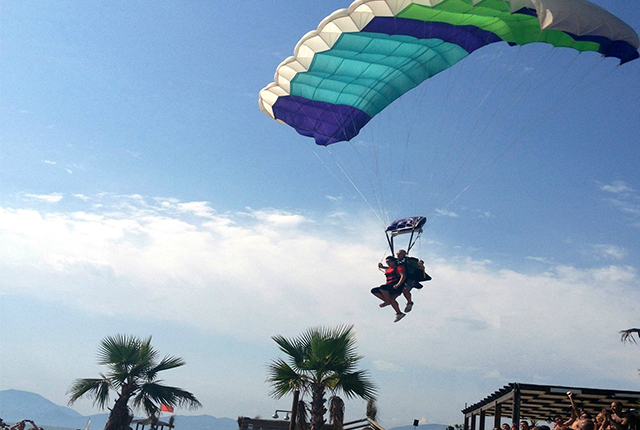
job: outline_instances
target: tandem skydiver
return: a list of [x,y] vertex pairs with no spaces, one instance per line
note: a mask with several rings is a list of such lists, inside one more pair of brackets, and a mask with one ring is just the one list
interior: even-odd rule
[[[382,301],[380,307],[391,305],[396,313],[394,322],[397,322],[412,310],[413,304],[411,293],[411,289],[416,288],[421,289],[422,285],[418,282],[431,280],[431,278],[426,272],[424,266],[424,262],[413,257],[407,256],[406,250],[399,250],[397,253],[398,258],[391,256],[386,257],[387,267],[381,263],[377,264],[379,269],[384,269],[387,282],[383,285],[372,289],[371,293]],[[407,301],[404,312],[401,312],[396,299],[402,293]]]

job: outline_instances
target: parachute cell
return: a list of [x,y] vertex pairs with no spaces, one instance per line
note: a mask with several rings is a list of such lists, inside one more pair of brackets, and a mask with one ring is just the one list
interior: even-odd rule
[[314,138],[317,144],[324,145],[351,139],[378,113],[400,96],[434,75],[452,66],[479,48],[501,41],[514,45],[542,42],[579,51],[592,51],[627,62],[639,57],[640,42],[636,33],[631,27],[605,10],[585,0],[440,0],[357,0],[349,8],[337,11],[322,21],[317,30],[308,33],[297,45],[293,55],[278,66],[273,82],[260,92],[259,106],[268,115],[295,128],[300,134]]

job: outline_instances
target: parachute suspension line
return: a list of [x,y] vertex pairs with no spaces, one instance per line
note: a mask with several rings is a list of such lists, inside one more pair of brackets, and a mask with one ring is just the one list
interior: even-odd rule
[[[380,213],[376,211],[349,175],[337,159],[335,155],[329,150],[329,145],[327,145],[327,151],[338,167],[343,174],[379,220],[384,226],[387,223],[381,218],[382,209],[379,209]],[[346,189],[343,183],[314,151],[315,156],[317,157],[327,170],[329,170],[342,186]],[[301,102],[295,102],[301,111],[304,112],[308,109]],[[336,112],[332,112],[333,118],[338,122],[339,118]],[[380,202],[375,192],[374,192],[379,208],[383,207]],[[371,92],[374,89],[368,89],[367,93]]]
[[[449,170],[448,173],[443,171],[441,177],[445,186],[441,186],[433,198],[433,210],[444,203],[445,199],[449,196],[456,182],[470,159],[470,146],[463,143],[472,140],[476,142],[473,149],[477,146],[477,139],[483,135],[481,133],[471,133],[479,128],[483,116],[479,114],[484,98],[475,109],[476,114],[470,119],[474,123],[469,127],[456,127],[451,135],[446,137],[451,143],[446,145],[446,150],[441,157],[440,165],[447,166],[458,166],[458,168]],[[472,60],[467,58],[458,63],[457,67],[447,69],[448,75],[446,102],[440,105],[439,121],[440,125],[438,133],[439,140],[443,141],[444,110],[451,106],[456,106],[459,99],[471,99],[475,87],[469,86],[464,86],[452,96],[453,92],[453,82],[458,82],[455,73],[462,75],[467,67],[467,63],[473,64]],[[481,68],[482,74],[477,77],[478,81],[486,80],[486,75],[490,75],[492,70],[498,67],[499,59],[506,47],[506,43],[496,43],[492,58],[487,60],[490,66]],[[502,82],[498,82],[489,92],[485,98],[496,92]]]
[[334,156],[332,152],[329,149],[328,152],[334,160],[336,164],[341,171],[357,192],[369,207],[382,224],[386,224],[385,223],[379,214],[375,210],[351,178],[343,168],[341,164]]
[[[428,190],[433,196],[432,210],[434,211],[437,206],[437,202],[442,193],[442,189],[435,191],[436,185],[434,181],[438,175],[437,166],[446,166],[451,165],[450,161],[456,152],[455,144],[449,144],[443,145],[444,139],[445,110],[448,104],[453,104],[452,100],[457,98],[454,94],[454,87],[455,75],[462,73],[460,68],[447,68],[446,73],[444,87],[446,91],[444,98],[444,102],[440,103],[437,115],[438,121],[438,128],[436,133],[438,144],[433,146],[430,151],[429,161],[431,165],[429,177]],[[460,61],[459,65],[463,66],[466,61]],[[436,153],[434,146],[440,149]],[[453,143],[457,139],[451,139]]]
[[329,167],[316,152],[315,149],[311,149],[313,153],[319,161],[325,168],[336,180],[345,190],[346,192],[347,188],[343,182]]
[[[475,108],[476,115],[472,126],[464,128],[466,130],[476,130],[480,128],[483,129],[468,138],[474,142],[464,151],[460,150],[454,152],[459,154],[451,165],[456,166],[444,179],[445,184],[442,190],[438,193],[434,203],[434,211],[437,206],[444,205],[444,209],[459,196],[454,197],[450,202],[445,204],[446,199],[450,194],[462,172],[482,153],[482,149],[486,146],[489,139],[485,137],[488,128],[495,117],[496,112],[501,108],[500,103],[489,116],[489,119],[484,121],[484,125],[480,125],[483,118],[481,114],[481,108],[487,99],[491,98],[498,89],[503,87],[505,82],[514,72],[514,68],[508,68],[509,73],[503,73],[501,77],[482,99]],[[460,142],[467,140],[467,138],[460,135],[464,132],[463,127],[456,128],[454,140]],[[501,51],[494,53],[494,59],[500,53]],[[515,54],[520,57],[520,50]],[[490,63],[495,64],[495,60]]]
[[388,221],[388,216],[385,203],[385,196],[382,191],[381,193],[383,181],[380,174],[380,169],[377,162],[378,158],[377,159],[378,146],[374,143],[371,147],[371,154],[376,162],[369,166],[365,165],[364,160],[364,156],[353,143],[349,141],[349,145],[357,155],[361,166],[366,171],[373,170],[377,181],[377,186],[372,180],[369,175],[365,175],[369,180],[369,186],[371,187],[371,191],[376,201],[378,208],[378,212],[384,220],[385,225]]
[[[488,165],[466,186],[452,199],[443,207],[445,209],[454,202],[488,171],[491,167],[495,166],[500,159],[512,148],[521,141],[538,126],[542,122],[563,108],[569,98],[569,94],[589,75],[605,60],[603,56],[600,61],[595,63],[592,67],[583,74],[577,82],[570,87],[555,101],[555,105],[546,110],[545,114],[541,115],[535,122],[532,122],[520,132],[521,133],[508,144],[492,162]],[[588,84],[586,88],[605,78],[604,74]],[[425,227],[431,223],[432,219],[428,219]],[[610,74],[614,74],[613,70]],[[572,62],[576,61],[573,58]]]
[[[529,127],[525,128],[510,146],[521,140],[544,120],[545,120],[562,109],[571,98],[577,95],[575,90],[604,60],[604,56],[598,62],[594,62],[594,65],[583,74],[575,83],[565,90],[563,94],[546,110],[544,114],[540,116],[536,122],[529,124]],[[604,75],[597,78],[593,81],[589,83],[584,87],[583,91],[590,86],[603,79],[604,79]]]
[[[459,167],[455,175],[450,178],[450,184],[447,188],[449,191],[453,186],[456,178],[459,177],[459,172],[463,171],[465,167],[473,163],[487,148],[490,138],[487,132],[492,123],[497,126],[504,127],[508,115],[515,110],[515,109],[526,96],[531,93],[545,83],[543,82],[536,85],[536,81],[555,62],[550,60],[553,56],[561,54],[550,45],[550,48],[539,62],[542,65],[547,65],[547,67],[537,67],[538,72],[537,75],[527,80],[525,75],[521,81],[511,92],[517,94],[521,88],[527,86],[527,81],[529,89],[525,88],[517,99],[508,108],[501,103],[495,108],[477,136],[478,136],[464,161]],[[501,151],[501,153],[482,170],[478,176],[473,179],[450,201],[446,203],[445,208],[456,200],[474,183],[496,164],[499,159],[513,146],[542,122],[542,117],[539,121],[531,123],[528,130],[518,137],[515,137],[513,142]],[[507,80],[514,75],[515,71],[512,67],[509,74],[505,74],[495,87],[486,95],[476,109],[479,109],[503,84]],[[516,56],[520,58],[523,47],[518,45]],[[475,129],[481,118],[477,118],[476,125],[471,129]],[[571,62],[577,58],[578,52]],[[443,197],[449,194],[443,193]]]
[[[371,166],[371,170],[375,171],[378,183],[378,193],[376,193],[374,189],[374,195],[378,195],[381,197],[375,196],[379,207],[379,212],[376,212],[375,210],[355,183],[347,173],[345,168],[342,167],[334,157],[337,165],[350,182],[376,215],[378,219],[388,218],[383,192],[383,184],[380,173],[379,156],[378,151],[374,150],[372,154],[374,158],[373,166]],[[397,69],[400,69],[406,65],[411,64],[414,60],[407,58],[395,68],[388,68],[380,77],[381,81],[393,75]],[[362,97],[365,97],[376,89],[372,87],[369,87]],[[396,148],[390,144],[391,156]],[[363,156],[356,150],[359,155],[362,163]],[[337,114],[333,113],[334,117]],[[332,156],[334,155],[329,151]],[[385,221],[382,222],[386,225]],[[373,67],[372,65],[367,67]]]

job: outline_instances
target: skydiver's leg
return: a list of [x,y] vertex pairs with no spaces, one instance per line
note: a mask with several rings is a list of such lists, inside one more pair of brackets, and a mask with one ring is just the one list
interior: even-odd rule
[[392,298],[388,290],[381,288],[381,292],[383,303],[378,306],[382,307],[380,308],[385,307],[392,303],[391,302]]
[[411,292],[412,287],[406,286],[403,289],[402,293],[405,298],[407,302],[407,304],[412,303],[412,296],[410,290]]
[[396,299],[399,295],[396,290],[390,290],[381,287],[381,293],[384,295],[382,296],[388,299],[385,302],[385,306],[390,304],[396,313],[397,315],[402,313],[396,300]]
[[[383,290],[381,285],[381,287],[376,287],[371,290],[371,293],[378,298],[383,302],[378,306],[383,307],[390,305],[388,292]],[[388,296],[385,298],[384,292]]]
[[398,304],[395,297],[393,297],[390,303],[392,307],[396,313],[397,314],[402,314],[402,312],[401,312]]

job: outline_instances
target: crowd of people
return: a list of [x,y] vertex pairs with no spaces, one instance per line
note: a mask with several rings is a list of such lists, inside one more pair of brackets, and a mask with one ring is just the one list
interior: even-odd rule
[[0,429],[3,430],[25,430],[27,423],[29,423],[33,428],[33,430],[44,430],[42,427],[38,427],[33,420],[23,420],[18,422],[11,426],[10,426],[4,422],[2,418],[0,418]]
[[630,422],[630,413],[623,411],[623,404],[618,401],[612,402],[609,409],[604,409],[594,417],[586,411],[581,411],[577,406],[574,397],[574,393],[570,391],[567,393],[571,406],[571,417],[567,420],[560,416],[554,417],[553,425],[553,429],[546,425],[532,426],[525,420],[520,422],[519,427],[514,423],[511,425],[504,423],[500,429],[494,427],[494,430],[628,430]]

